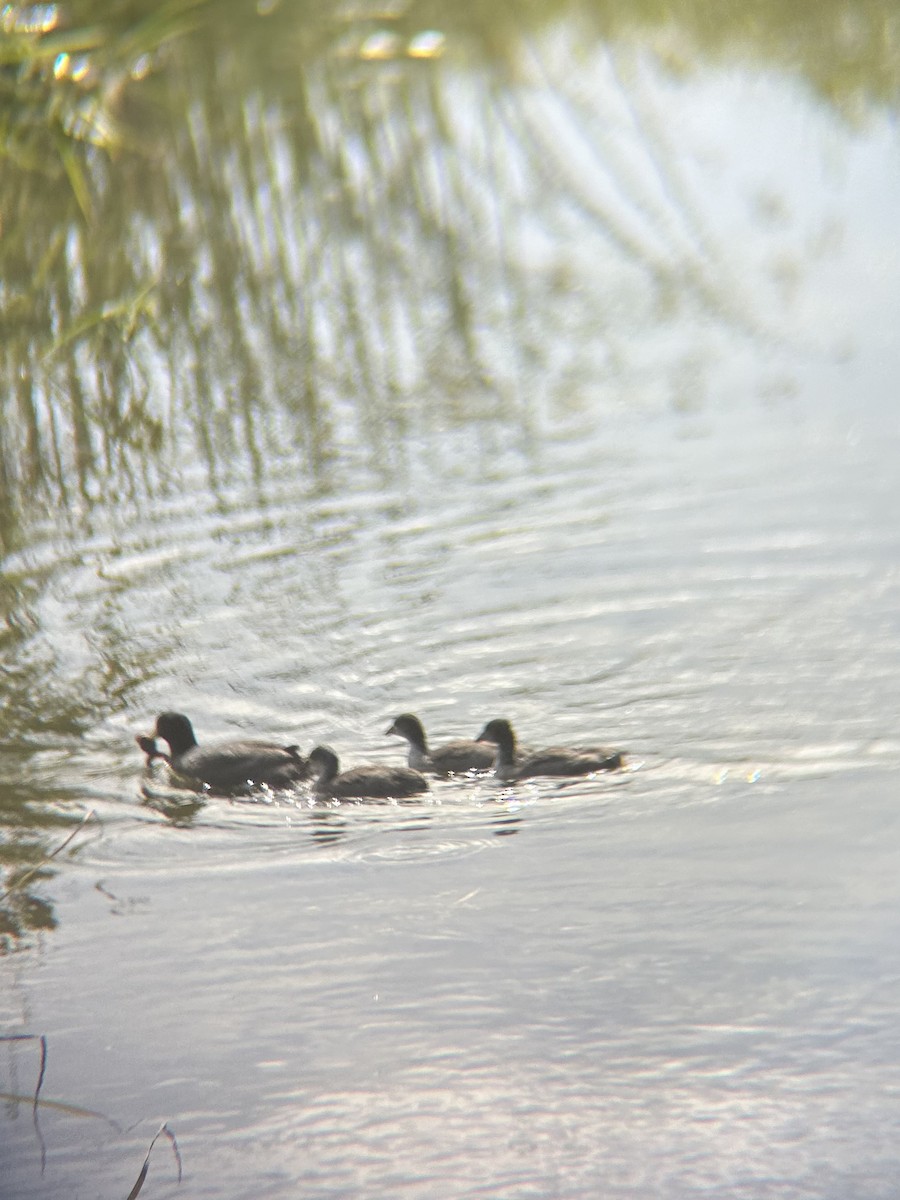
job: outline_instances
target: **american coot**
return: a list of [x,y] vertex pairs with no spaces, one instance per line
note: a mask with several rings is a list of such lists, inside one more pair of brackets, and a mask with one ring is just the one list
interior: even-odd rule
[[516,738],[508,720],[496,719],[489,722],[478,737],[478,741],[494,743],[495,747],[495,776],[502,780],[514,780],[544,775],[549,776],[580,776],[603,770],[609,771],[621,768],[623,764],[623,752],[595,748],[581,749],[554,747],[529,752],[527,757],[516,759]]
[[440,775],[467,772],[471,770],[488,770],[493,766],[495,755],[493,750],[482,742],[466,740],[453,741],[433,750],[429,750],[424,729],[419,719],[411,713],[404,713],[397,717],[386,731],[386,735],[395,735],[406,739],[409,745],[408,766],[419,771],[430,771]]
[[405,767],[361,766],[339,773],[339,761],[335,752],[328,746],[315,746],[310,754],[308,764],[310,773],[317,778],[314,787],[317,795],[350,798],[400,798],[428,792],[428,782],[418,771]]
[[[255,785],[266,785],[276,788],[288,787],[307,776],[307,765],[295,746],[282,746],[264,741],[240,739],[203,747],[198,745],[190,720],[184,714],[164,711],[157,719],[153,738],[138,734],[137,743],[147,756],[148,765],[156,758],[166,760],[177,775],[214,791],[225,794],[247,790]],[[170,754],[166,755],[156,749],[156,737],[168,743]]]

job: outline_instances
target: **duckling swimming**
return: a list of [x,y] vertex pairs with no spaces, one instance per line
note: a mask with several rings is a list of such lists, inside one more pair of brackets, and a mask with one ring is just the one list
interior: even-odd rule
[[403,713],[397,717],[386,731],[386,735],[395,735],[406,739],[409,745],[408,766],[421,772],[428,771],[441,775],[467,772],[473,770],[488,770],[493,766],[495,753],[489,746],[476,740],[454,740],[430,751],[421,721],[412,713]]
[[494,773],[497,778],[508,781],[540,776],[580,776],[603,770],[607,771],[619,769],[623,764],[623,754],[619,751],[592,748],[586,749],[551,747],[537,751],[530,751],[526,757],[516,760],[516,740],[510,721],[503,719],[489,721],[478,737],[477,741],[493,743],[496,748],[494,762]]
[[354,767],[339,774],[339,761],[337,755],[330,747],[319,745],[311,751],[308,761],[309,773],[315,777],[314,789],[319,796],[349,798],[401,798],[423,793],[429,790],[428,782],[419,771],[406,767],[364,766]]
[[[193,783],[222,794],[246,791],[254,786],[265,785],[276,788],[285,788],[307,777],[307,765],[296,746],[280,746],[270,742],[248,739],[239,739],[202,747],[198,744],[191,722],[183,713],[165,712],[158,716],[153,737],[138,734],[136,741],[147,757],[148,766],[155,759],[166,761],[174,773]],[[168,744],[171,752],[167,755],[156,748],[156,737]]]

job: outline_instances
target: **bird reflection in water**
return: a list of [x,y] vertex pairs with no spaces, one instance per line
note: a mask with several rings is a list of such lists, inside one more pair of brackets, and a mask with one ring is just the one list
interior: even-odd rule
[[310,821],[310,835],[313,842],[321,846],[329,846],[343,839],[348,834],[348,822],[346,816],[336,807],[318,806],[309,810],[307,814]]
[[161,815],[175,827],[186,828],[193,826],[198,815],[205,807],[204,800],[183,792],[177,794],[151,790],[145,783],[141,788],[141,805]]
[[501,837],[505,837],[512,836],[519,832],[518,827],[522,820],[520,812],[507,812],[493,819],[491,823],[493,827],[494,836]]

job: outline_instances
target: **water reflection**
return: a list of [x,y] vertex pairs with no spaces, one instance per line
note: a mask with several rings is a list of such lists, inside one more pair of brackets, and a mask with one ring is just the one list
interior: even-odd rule
[[[520,383],[537,365],[556,371],[552,342],[563,335],[571,306],[553,307],[569,291],[587,286],[610,298],[582,370],[616,367],[615,304],[626,301],[636,269],[657,322],[666,322],[686,299],[753,332],[759,321],[728,283],[729,272],[673,159],[661,112],[649,106],[644,69],[631,48],[637,33],[675,68],[687,69],[685,45],[696,58],[753,55],[798,73],[832,100],[894,102],[897,92],[896,12],[888,0],[851,15],[842,2],[823,3],[809,20],[798,6],[763,4],[756,20],[721,12],[713,25],[694,4],[667,5],[664,13],[612,0],[576,6],[469,3],[326,10],[305,0],[256,7],[179,2],[151,21],[75,0],[67,6],[5,5],[7,126],[2,208],[4,422],[0,425],[0,538],[9,546],[35,492],[74,509],[163,487],[193,464],[217,491],[238,474],[262,481],[271,463],[289,457],[328,489],[332,467],[358,442],[386,477],[401,467],[398,447],[427,394],[431,422],[454,424],[501,413],[527,431],[534,414]],[[579,225],[612,255],[591,282],[547,250],[554,237],[575,235]],[[595,56],[592,91],[572,86],[570,63]]]
[[[34,935],[54,930],[58,924],[53,904],[39,890],[57,874],[52,861],[67,851],[73,854],[78,847],[70,849],[71,845],[83,832],[94,817],[93,811],[78,817],[70,814],[52,813],[41,807],[30,805],[23,805],[17,808],[4,807],[0,824],[0,948],[0,957],[32,944]],[[69,832],[65,837],[53,839],[49,831],[67,828]],[[48,831],[42,836],[39,829]]]
[[[0,861],[5,888],[0,895],[0,955],[4,955],[20,945],[28,935],[55,929],[57,924],[52,905],[33,891],[26,884],[33,886],[52,877],[54,873],[30,866],[24,871],[14,869],[7,848],[3,846]],[[27,861],[33,863],[40,860],[41,847],[32,845],[25,849]]]
[[[292,856],[303,853],[303,844],[331,851],[345,842],[351,857],[385,857],[403,859],[475,850],[489,836],[508,837],[517,833],[535,797],[520,798],[487,781],[444,780],[429,796],[392,800],[362,799],[321,799],[299,786],[296,791],[262,792],[228,799],[196,794],[165,783],[151,770],[140,786],[140,804],[149,813],[159,815],[173,828],[188,830],[213,826],[223,831],[252,827],[258,831],[269,829],[278,835],[273,847]],[[582,782],[581,795],[592,790]],[[377,844],[370,843],[371,834],[377,835]]]
[[141,788],[143,802],[149,810],[159,813],[175,827],[190,828],[204,809],[204,800],[180,794],[174,795],[153,789],[144,784]]

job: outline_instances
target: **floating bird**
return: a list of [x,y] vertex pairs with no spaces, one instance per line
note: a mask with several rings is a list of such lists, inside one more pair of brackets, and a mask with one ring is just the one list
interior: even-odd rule
[[[242,791],[261,785],[277,788],[289,787],[307,777],[307,765],[296,746],[282,746],[265,741],[242,739],[218,743],[208,747],[198,745],[191,722],[183,713],[165,712],[158,716],[153,737],[138,735],[135,741],[147,756],[148,765],[158,758],[166,762],[177,775],[209,790],[227,794]],[[167,743],[171,752],[167,755],[157,749],[157,737]]]
[[386,735],[395,735],[406,739],[409,745],[408,766],[419,771],[429,771],[440,775],[490,769],[494,765],[495,752],[484,743],[474,740],[454,740],[435,749],[429,750],[424,729],[419,719],[411,713],[404,713],[397,717],[386,731]]
[[619,751],[594,748],[584,749],[553,747],[530,752],[524,757],[516,758],[516,740],[510,721],[503,719],[489,721],[478,737],[477,741],[493,743],[496,748],[494,762],[494,773],[497,778],[507,781],[540,776],[580,776],[603,770],[607,771],[619,769],[623,764],[623,754]]
[[421,773],[408,767],[365,766],[355,767],[339,774],[339,761],[335,752],[329,747],[320,745],[313,748],[308,760],[309,773],[315,777],[314,789],[318,795],[346,798],[401,798],[428,792],[428,782]]

